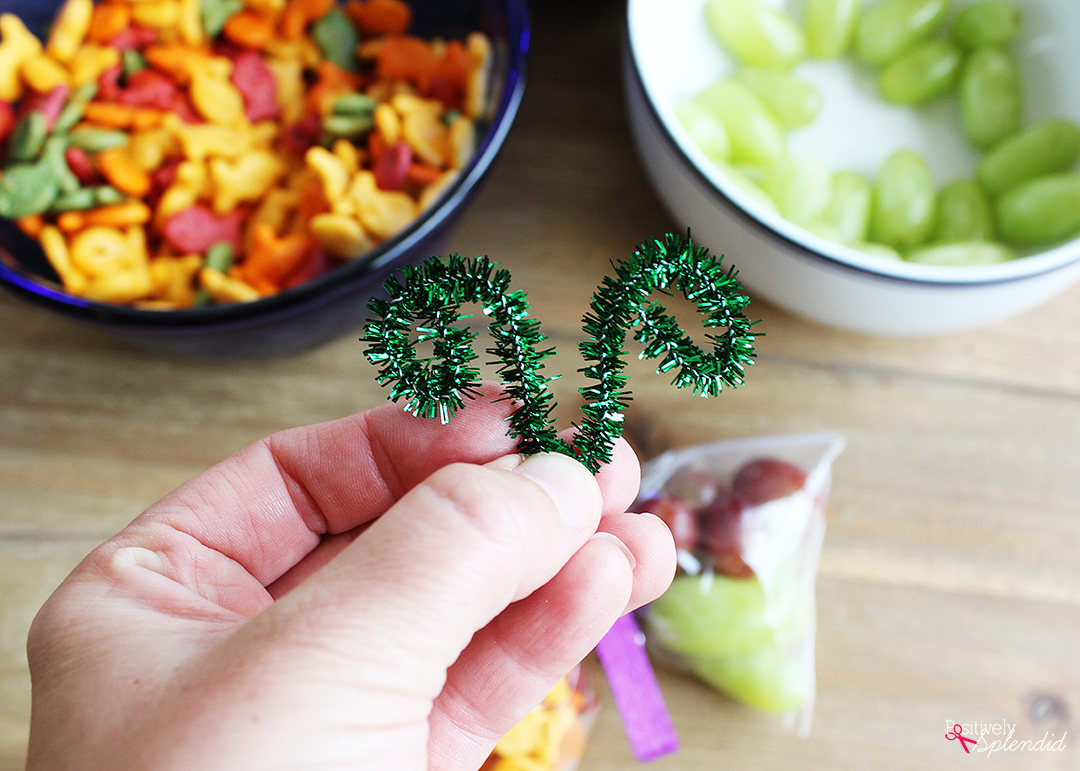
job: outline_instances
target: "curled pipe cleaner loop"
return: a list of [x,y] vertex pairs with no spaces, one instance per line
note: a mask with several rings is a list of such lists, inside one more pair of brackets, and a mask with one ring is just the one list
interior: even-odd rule
[[[522,454],[557,451],[575,457],[594,472],[610,460],[614,443],[621,434],[623,415],[629,401],[623,348],[628,329],[645,346],[639,358],[660,359],[657,373],[674,372],[673,385],[707,397],[743,383],[744,368],[753,363],[754,323],[742,313],[748,302],[733,269],[727,269],[703,247],[694,247],[689,239],[668,235],[664,239],[648,242],[614,265],[615,277],[606,277],[593,295],[582,325],[588,339],[578,345],[587,365],[580,371],[595,383],[580,389],[584,399],[583,418],[572,446],[559,438],[552,424],[553,397],[546,384],[555,378],[539,374],[553,349],[536,349],[545,338],[537,320],[528,318],[529,305],[522,291],[509,291],[510,274],[485,258],[466,260],[453,254],[444,261],[434,258],[402,272],[402,282],[393,277],[383,285],[388,298],[371,300],[368,307],[378,318],[365,326],[366,357],[379,368],[377,379],[381,385],[392,384],[390,400],[407,399],[406,411],[447,422],[464,400],[478,396],[479,370],[473,366],[475,332],[453,326],[467,317],[459,313],[465,302],[481,304],[493,344],[485,351],[494,358],[508,398],[521,403],[508,419],[508,434],[519,438]],[[653,292],[669,293],[676,289],[702,313],[710,351],[696,345],[659,303],[648,300]],[[431,341],[433,356],[417,359],[415,345]]]

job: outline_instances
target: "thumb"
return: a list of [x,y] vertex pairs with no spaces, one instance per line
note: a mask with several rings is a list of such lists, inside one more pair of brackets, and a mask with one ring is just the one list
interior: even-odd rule
[[297,646],[317,652],[296,666],[326,666],[318,652],[327,652],[338,666],[343,655],[358,665],[337,670],[345,686],[350,677],[360,678],[350,686],[402,694],[403,687],[428,706],[441,691],[447,670],[476,633],[513,602],[524,598],[551,579],[598,528],[603,500],[594,476],[577,461],[556,453],[529,457],[508,456],[486,465],[454,464],[441,469],[412,489],[324,568],[254,621],[273,624],[278,645]]

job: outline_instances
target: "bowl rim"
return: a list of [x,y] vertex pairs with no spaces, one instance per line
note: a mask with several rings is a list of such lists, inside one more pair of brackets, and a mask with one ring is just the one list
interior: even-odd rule
[[766,235],[804,257],[839,269],[897,282],[936,286],[972,286],[1015,282],[1054,272],[1080,260],[1080,236],[1037,253],[990,265],[962,266],[926,265],[881,257],[821,237],[793,223],[762,205],[732,182],[696,145],[675,115],[673,105],[663,103],[649,86],[648,79],[639,66],[637,47],[649,32],[637,28],[635,9],[654,0],[628,0],[624,28],[624,50],[629,70],[651,117],[658,124],[663,139],[686,169],[692,173],[709,196]]
[[506,68],[497,70],[492,75],[501,86],[499,101],[486,122],[487,128],[470,161],[439,199],[405,228],[377,246],[360,259],[347,262],[320,276],[272,295],[248,302],[164,310],[142,308],[83,299],[68,293],[24,268],[20,268],[15,257],[0,248],[0,284],[55,311],[98,323],[145,327],[202,327],[226,325],[298,311],[311,302],[329,302],[365,283],[364,278],[380,280],[391,262],[441,229],[472,197],[505,141],[522,101],[527,73],[530,23],[527,0],[506,0]]

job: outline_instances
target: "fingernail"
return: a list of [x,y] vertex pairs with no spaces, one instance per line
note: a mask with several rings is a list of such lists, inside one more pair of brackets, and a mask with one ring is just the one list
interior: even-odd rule
[[602,497],[595,479],[585,466],[568,456],[557,453],[546,453],[532,456],[524,460],[514,471],[527,477],[541,486],[553,500],[567,529],[580,530],[590,526],[598,519],[602,504]]
[[632,570],[636,566],[636,559],[628,547],[616,536],[608,532],[600,531],[591,536],[591,540],[603,540],[611,543],[617,546],[624,554]]

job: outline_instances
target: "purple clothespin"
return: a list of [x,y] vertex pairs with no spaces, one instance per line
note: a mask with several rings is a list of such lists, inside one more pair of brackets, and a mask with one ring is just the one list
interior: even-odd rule
[[645,638],[632,614],[627,614],[619,618],[597,646],[596,650],[627,737],[636,758],[642,762],[648,762],[678,750],[678,739],[648,656],[645,650]]

